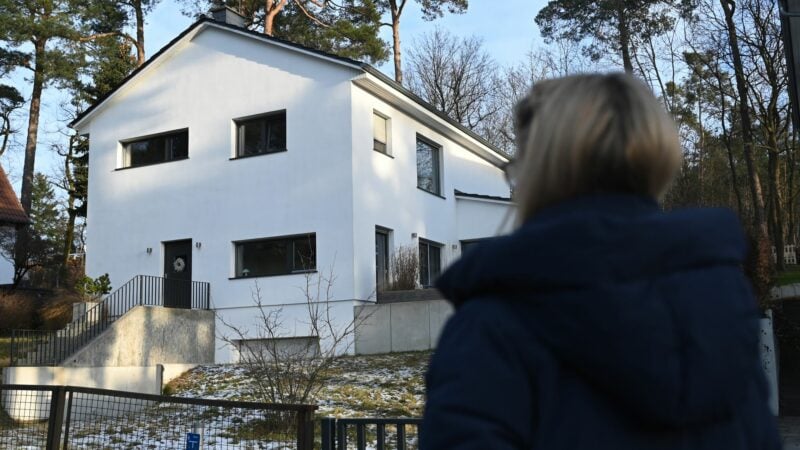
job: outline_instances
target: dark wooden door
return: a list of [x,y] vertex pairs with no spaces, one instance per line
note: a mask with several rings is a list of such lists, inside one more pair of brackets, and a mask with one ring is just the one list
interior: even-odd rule
[[164,243],[164,306],[169,307],[191,309],[191,297],[192,263],[191,259],[192,249],[192,240],[182,240]]

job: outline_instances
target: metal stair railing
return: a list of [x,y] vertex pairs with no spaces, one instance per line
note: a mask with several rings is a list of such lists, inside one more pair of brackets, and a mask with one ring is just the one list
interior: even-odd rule
[[51,331],[18,329],[12,331],[10,354],[10,366],[54,366],[61,363],[104,331],[115,321],[136,306],[157,306],[180,307],[188,309],[210,309],[210,284],[205,282],[171,279],[156,276],[138,275],[107,296],[95,306],[87,310],[81,317],[67,325],[64,329]]

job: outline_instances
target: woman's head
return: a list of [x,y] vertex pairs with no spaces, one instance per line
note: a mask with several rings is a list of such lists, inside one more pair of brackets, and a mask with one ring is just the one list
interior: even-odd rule
[[616,73],[605,75],[580,75],[537,82],[527,97],[516,106],[515,122],[517,141],[517,153],[514,165],[516,182],[515,195],[519,209],[518,219],[523,222],[544,207],[579,195],[603,192],[619,192],[662,197],[680,167],[682,155],[676,130],[672,121],[646,86],[629,75]]

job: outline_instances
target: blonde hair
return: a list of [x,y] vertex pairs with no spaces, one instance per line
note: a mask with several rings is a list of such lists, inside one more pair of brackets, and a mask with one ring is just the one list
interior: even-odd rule
[[517,217],[520,224],[545,207],[576,196],[600,192],[623,192],[650,196],[660,200],[681,166],[682,154],[675,125],[647,87],[630,75],[616,73],[604,75],[580,75],[538,82],[516,108],[515,121],[517,144],[516,166],[518,179],[514,194],[519,208]]

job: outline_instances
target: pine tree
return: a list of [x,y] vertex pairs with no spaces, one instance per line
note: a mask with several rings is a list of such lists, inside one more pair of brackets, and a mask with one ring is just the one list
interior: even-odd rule
[[639,38],[643,39],[661,34],[675,25],[675,19],[670,12],[676,9],[682,15],[688,15],[694,7],[694,0],[603,0],[599,1],[579,0],[551,0],[537,15],[535,19],[543,36],[547,39],[567,39],[577,42],[587,42],[585,49],[593,59],[598,60],[605,50],[609,49],[621,56],[624,70],[629,73],[633,73],[632,55],[634,39]]
[[[15,55],[7,65],[27,70],[32,73],[32,78],[21,192],[21,203],[26,213],[32,213],[34,174],[40,111],[43,91],[47,85],[55,83],[68,83],[78,77],[83,61],[82,49],[77,43],[81,38],[81,8],[84,4],[76,0],[0,0],[0,47],[6,55]],[[25,247],[33,244],[28,228],[21,228],[17,234],[15,266],[17,272],[28,272],[25,268],[30,251]]]
[[[395,79],[398,83],[403,84],[403,76],[401,60],[400,22],[403,11],[409,0],[380,0],[382,5],[389,10],[391,22],[386,24],[392,28],[393,42],[392,41]],[[468,7],[468,0],[418,0],[422,9],[423,19],[430,21],[434,20],[443,16],[445,10],[451,13],[462,13],[466,11]]]

